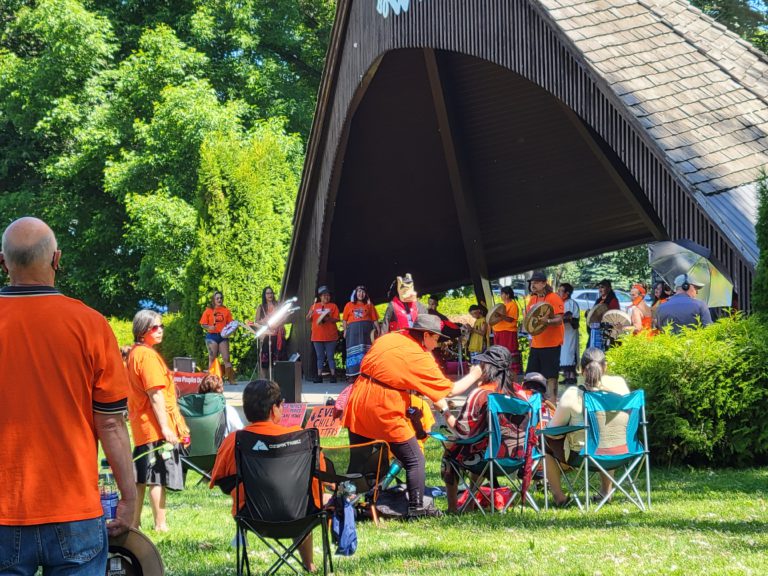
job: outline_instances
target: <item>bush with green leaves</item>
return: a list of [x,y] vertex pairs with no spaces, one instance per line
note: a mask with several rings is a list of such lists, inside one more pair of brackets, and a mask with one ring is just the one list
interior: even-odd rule
[[737,314],[723,318],[707,328],[686,328],[677,336],[666,331],[652,338],[643,335],[627,337],[608,353],[609,372],[624,376],[632,389],[645,389],[646,395],[651,451],[654,460],[669,463],[683,462],[696,465],[727,466],[747,466],[768,462],[768,353],[768,324],[758,316],[746,317]]
[[134,340],[132,329],[132,320],[127,320],[114,317],[108,318],[108,322],[117,340],[119,346],[132,345]]

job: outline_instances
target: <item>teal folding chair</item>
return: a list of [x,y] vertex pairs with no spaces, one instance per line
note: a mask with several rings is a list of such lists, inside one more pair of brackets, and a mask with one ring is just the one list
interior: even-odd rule
[[[458,510],[459,514],[476,508],[484,514],[482,502],[481,488],[486,479],[484,475],[488,468],[485,454],[480,460],[464,461],[448,457],[447,462],[458,480],[459,485],[465,485],[468,496]],[[471,438],[459,438],[446,435],[440,432],[434,432],[428,433],[429,436],[441,442],[446,449],[449,444],[461,446],[471,446],[483,443],[487,445],[489,433],[487,430]],[[487,454],[487,447],[484,451],[480,446],[477,448]]]
[[[499,481],[506,482],[514,492],[501,511],[505,511],[519,499],[522,510],[526,503],[536,512],[541,511],[529,489],[533,483],[525,487],[526,465],[530,464],[529,479],[533,479],[540,467],[545,478],[546,474],[543,445],[543,438],[537,437],[535,432],[541,421],[541,395],[535,394],[527,401],[514,396],[501,394],[490,394],[488,400],[489,430],[489,440],[487,457],[490,482],[491,502],[494,501],[494,492],[500,485]],[[548,491],[544,481],[544,492],[545,508],[548,504]],[[495,507],[491,506],[492,514]]]
[[[622,395],[606,392],[584,392],[585,430],[586,434],[583,463],[585,488],[585,506],[588,512],[590,505],[590,483],[591,471],[607,475],[611,482],[611,488],[597,503],[595,510],[599,510],[616,492],[620,492],[643,512],[651,508],[650,462],[649,458],[645,404],[645,395],[642,389],[626,395]],[[626,430],[623,436],[625,442],[617,441],[615,426],[621,426],[626,417]],[[645,502],[637,485],[641,472],[644,472],[645,488]],[[615,474],[608,475],[609,470]]]
[[214,466],[216,455],[223,439],[226,426],[226,400],[222,394],[211,393],[203,394],[184,395],[178,399],[179,408],[190,431],[191,443],[181,458],[182,466],[185,471],[191,468],[201,475],[199,483],[205,480],[210,481],[210,473]]
[[[581,462],[574,474],[569,474],[573,469],[556,461],[570,497],[581,510],[589,510],[592,502],[591,485],[599,482],[599,476],[604,475],[610,480],[611,489],[600,497],[598,491],[595,510],[598,510],[619,491],[643,512],[651,507],[650,472],[644,390],[639,390],[626,395],[597,391],[587,391],[583,392],[584,414],[584,425],[552,427],[539,431],[541,438],[559,436],[583,430],[585,434],[585,445],[579,453]],[[645,501],[639,490],[638,482],[644,471]],[[579,497],[579,480],[583,478],[584,502]]]

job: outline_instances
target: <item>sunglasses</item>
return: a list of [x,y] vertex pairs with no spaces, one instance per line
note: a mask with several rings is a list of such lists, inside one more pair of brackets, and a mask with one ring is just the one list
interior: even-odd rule
[[163,329],[166,327],[162,324],[157,324],[159,325],[155,325],[151,326],[150,331],[154,332],[155,331],[162,329]]

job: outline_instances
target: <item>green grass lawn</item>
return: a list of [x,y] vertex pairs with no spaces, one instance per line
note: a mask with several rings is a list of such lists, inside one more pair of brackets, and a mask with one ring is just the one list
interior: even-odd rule
[[[591,575],[632,574],[764,574],[768,572],[768,469],[721,470],[653,469],[653,509],[645,514],[630,507],[621,496],[598,512],[587,515],[573,509],[534,513],[528,509],[490,517],[475,513],[416,522],[383,521],[378,527],[369,522],[358,523],[359,549],[353,557],[334,561],[337,574],[363,575],[372,574],[484,574],[587,574]],[[169,575],[235,574],[235,549],[229,545],[234,535],[234,523],[230,515],[230,498],[219,491],[194,485],[198,477],[190,473],[185,492],[168,495],[169,534],[147,532],[160,549]],[[433,442],[428,451],[428,485],[441,485],[438,472],[439,447]],[[251,536],[252,569],[257,573],[266,568],[272,559]],[[143,526],[152,526],[148,503],[144,508]],[[319,530],[315,539],[315,561],[320,566]],[[445,506],[444,500],[437,499],[438,506]]]

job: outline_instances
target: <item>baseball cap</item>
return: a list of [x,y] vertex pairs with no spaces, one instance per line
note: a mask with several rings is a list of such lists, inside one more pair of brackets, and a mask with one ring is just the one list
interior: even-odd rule
[[690,277],[686,274],[681,274],[676,277],[674,281],[674,288],[677,289],[682,287],[686,283],[697,288],[703,288],[704,284]]

